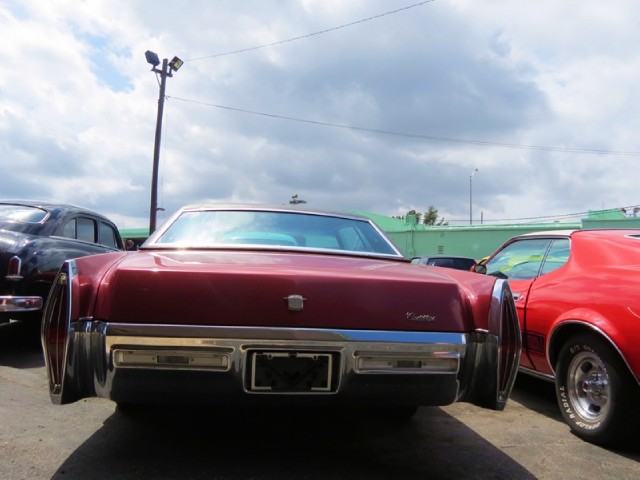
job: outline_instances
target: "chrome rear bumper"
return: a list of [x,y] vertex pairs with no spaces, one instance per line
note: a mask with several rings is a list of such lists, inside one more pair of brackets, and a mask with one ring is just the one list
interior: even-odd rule
[[[89,396],[98,396],[125,403],[144,403],[156,401],[240,404],[282,403],[288,399],[294,403],[412,405],[445,405],[458,401],[464,388],[459,377],[468,351],[469,336],[463,334],[443,333],[334,330],[242,327],[141,325],[108,324],[99,322],[76,322],[70,332],[67,350],[64,395],[51,395],[55,403],[65,403]],[[306,358],[325,357],[331,359],[325,387],[308,390],[256,387],[256,359],[265,354]],[[477,334],[474,343],[487,334]]]

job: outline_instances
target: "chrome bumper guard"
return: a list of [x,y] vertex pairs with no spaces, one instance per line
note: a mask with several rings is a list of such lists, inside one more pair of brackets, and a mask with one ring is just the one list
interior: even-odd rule
[[43,301],[42,297],[36,296],[16,296],[6,295],[4,296],[0,296],[0,312],[13,312],[36,311],[41,310],[43,306]]

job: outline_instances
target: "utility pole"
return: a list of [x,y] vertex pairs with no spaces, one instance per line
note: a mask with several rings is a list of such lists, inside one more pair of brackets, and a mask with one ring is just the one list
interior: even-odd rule
[[472,184],[473,178],[476,172],[478,172],[478,168],[475,168],[473,172],[470,174],[469,179],[469,223],[471,226],[473,222],[472,207]]
[[166,78],[172,74],[168,70],[168,59],[165,58],[162,63],[162,70],[158,71],[154,66],[154,71],[160,74],[160,83],[158,103],[157,116],[155,135],[153,161],[150,209],[149,236],[156,230],[156,218],[158,209],[157,200],[158,179],[159,161],[159,156],[161,140],[162,124],[166,84]]
[[156,230],[156,219],[158,208],[157,201],[158,179],[159,161],[162,127],[163,114],[165,97],[166,79],[173,76],[173,72],[178,70],[184,62],[175,56],[170,63],[167,58],[163,59],[161,69],[157,68],[160,63],[159,58],[157,54],[148,50],[145,54],[147,62],[152,65],[152,71],[160,75],[160,81],[156,124],[153,161],[150,208],[149,236]]

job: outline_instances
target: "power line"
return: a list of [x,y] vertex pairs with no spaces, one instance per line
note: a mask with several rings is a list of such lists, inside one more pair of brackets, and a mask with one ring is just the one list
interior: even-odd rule
[[307,34],[291,38],[262,45],[240,49],[223,53],[194,58],[184,61],[187,62],[208,59],[251,51],[275,46],[323,34],[363,23],[414,8],[425,4],[434,2],[436,0],[427,0],[403,7],[397,9],[352,22],[338,26]]
[[166,97],[185,102],[248,114],[322,126],[360,131],[364,132],[418,139],[441,142],[516,149],[555,152],[602,155],[623,156],[640,156],[640,152],[634,151],[625,151],[598,149],[591,149],[519,144],[466,139],[400,132],[318,121],[287,116],[249,110],[177,97]]
[[[538,222],[553,220],[577,218],[582,218],[589,215],[590,211],[544,216],[497,219],[484,219],[484,223],[509,222],[522,222],[526,221],[531,222],[531,221]],[[595,211],[596,212],[603,213],[625,211],[631,209],[637,208],[637,204],[629,206]],[[454,220],[446,220],[451,223],[453,222],[457,223],[468,222],[468,219],[463,220],[453,219]]]

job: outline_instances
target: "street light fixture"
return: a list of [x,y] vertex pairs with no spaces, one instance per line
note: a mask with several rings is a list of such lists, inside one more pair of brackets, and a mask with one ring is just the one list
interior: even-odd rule
[[176,56],[174,56],[172,60],[169,62],[169,66],[173,71],[177,72],[184,62]]
[[478,168],[475,168],[469,177],[469,223],[471,226],[473,222],[472,209],[472,182],[474,175],[478,172]]
[[298,198],[298,194],[293,194],[289,203],[293,205],[302,204],[306,204],[307,202],[308,201]]
[[160,63],[160,61],[158,55],[154,52],[147,50],[145,53],[146,61],[154,67],[157,67]]
[[164,103],[165,98],[166,78],[173,76],[173,72],[177,72],[184,62],[176,56],[169,62],[167,58],[163,59],[161,69],[156,68],[161,64],[158,55],[154,52],[147,50],[145,54],[146,61],[152,65],[152,71],[160,75],[160,80],[158,104],[157,118],[155,136],[153,163],[150,210],[149,235],[156,230],[156,216],[158,210],[164,210],[157,207],[157,187],[158,179],[159,159]]

